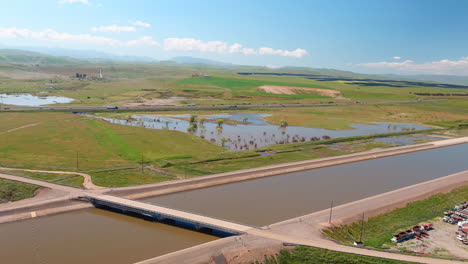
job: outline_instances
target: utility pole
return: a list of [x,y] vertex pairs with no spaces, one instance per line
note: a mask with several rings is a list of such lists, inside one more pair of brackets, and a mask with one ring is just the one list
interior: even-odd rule
[[144,174],[144,159],[142,154],[141,157],[141,174]]
[[360,237],[360,241],[358,242],[362,242],[363,235],[364,225],[364,213],[363,211],[361,222],[361,228]]
[[331,202],[330,211],[329,220],[329,224],[331,224],[332,217],[333,203],[333,199]]
[[79,153],[80,152],[76,151],[76,169],[78,172],[79,168]]

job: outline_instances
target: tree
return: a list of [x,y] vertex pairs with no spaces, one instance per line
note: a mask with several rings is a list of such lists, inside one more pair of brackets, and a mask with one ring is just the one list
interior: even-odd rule
[[221,128],[224,122],[224,119],[217,119],[216,122],[217,122],[217,126],[220,128]]
[[242,121],[245,123],[248,121],[248,117],[243,117]]
[[200,117],[198,120],[201,125],[203,125],[206,120],[206,118],[204,117]]
[[280,127],[287,127],[288,126],[288,122],[285,120],[281,120],[280,123]]
[[197,120],[197,116],[195,115],[191,115],[190,118],[190,123],[195,123]]
[[227,141],[228,143],[228,139],[227,139],[223,137],[221,139],[221,146],[224,147],[224,145]]

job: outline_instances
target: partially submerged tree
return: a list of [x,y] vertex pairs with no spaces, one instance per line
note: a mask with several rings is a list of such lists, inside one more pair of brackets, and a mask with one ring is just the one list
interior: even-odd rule
[[217,122],[217,126],[220,128],[221,128],[224,122],[224,119],[217,119],[216,122]]
[[280,123],[280,127],[283,127],[284,128],[288,126],[288,122],[285,120],[281,120]]

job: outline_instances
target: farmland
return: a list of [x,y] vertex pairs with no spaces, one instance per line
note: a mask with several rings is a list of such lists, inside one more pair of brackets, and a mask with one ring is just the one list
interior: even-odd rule
[[[443,130],[426,132],[446,136],[454,136],[466,134],[458,126],[467,122],[466,112],[468,101],[456,96],[443,97],[448,100],[438,102],[398,105],[367,105],[366,102],[409,100],[433,97],[415,95],[415,93],[459,93],[467,90],[456,86],[441,87],[428,83],[406,83],[395,86],[395,82],[378,81],[357,76],[351,76],[360,80],[343,80],[344,77],[314,78],[298,75],[242,75],[243,67],[220,68],[196,65],[150,64],[99,64],[71,63],[63,65],[49,64],[32,65],[22,64],[11,65],[3,63],[0,78],[0,93],[28,93],[42,96],[46,95],[63,96],[76,100],[63,106],[148,105],[219,105],[254,104],[260,106],[247,112],[234,109],[219,111],[189,111],[198,116],[228,113],[257,113],[266,115],[263,119],[276,126],[285,121],[291,126],[301,126],[336,130],[349,129],[355,124],[371,124],[377,122],[408,123],[423,125]],[[103,186],[126,186],[178,179],[286,162],[325,157],[391,146],[387,143],[375,142],[370,138],[351,138],[343,140],[342,147],[333,149],[328,146],[337,142],[308,142],[266,146],[262,150],[275,154],[264,156],[251,149],[233,152],[213,143],[185,132],[122,126],[83,116],[46,112],[0,112],[0,164],[5,167],[86,172],[91,175],[95,184]],[[270,109],[261,107],[262,104],[352,102],[363,102],[346,106],[330,106],[318,108],[302,107]],[[266,86],[328,90],[338,93],[340,97],[326,96],[313,90],[293,90],[294,94],[270,93],[257,87]],[[126,119],[135,113],[122,111],[117,113],[95,113],[98,116]],[[77,73],[83,73],[95,77],[99,69],[103,69],[104,79],[91,78],[83,79],[71,78]],[[167,111],[164,115],[187,114],[187,111]],[[156,112],[138,114],[162,114]]]

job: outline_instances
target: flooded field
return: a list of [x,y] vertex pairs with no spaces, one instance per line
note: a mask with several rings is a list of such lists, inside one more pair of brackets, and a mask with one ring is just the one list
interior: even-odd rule
[[75,100],[70,98],[65,97],[51,96],[36,96],[29,94],[0,94],[0,104],[10,105],[25,106],[30,106],[34,107],[52,104],[63,103],[69,103]]
[[217,239],[212,236],[163,224],[156,223],[133,217],[97,209],[71,212],[64,214],[48,216],[26,221],[2,224],[0,226],[0,262],[11,264],[66,264],[103,263],[128,264],[176,251]]
[[275,144],[284,144],[298,142],[312,141],[322,139],[367,135],[385,133],[406,131],[421,130],[429,128],[424,126],[406,123],[392,123],[362,124],[350,125],[354,129],[344,130],[330,130],[317,128],[294,126],[281,127],[277,125],[273,125],[262,119],[266,114],[240,113],[233,114],[222,114],[205,116],[197,118],[197,126],[194,130],[193,123],[189,121],[191,115],[156,116],[152,115],[135,115],[126,120],[107,118],[101,118],[109,122],[124,125],[135,126],[139,126],[151,129],[163,129],[174,130],[193,134],[206,140],[234,151],[254,149]]
[[335,205],[347,203],[381,193],[463,171],[468,169],[468,164],[466,156],[468,152],[468,144],[448,147],[395,156],[304,171],[253,180],[178,193],[146,199],[147,202],[197,213],[227,219],[258,226],[266,225],[328,208],[333,200]]

